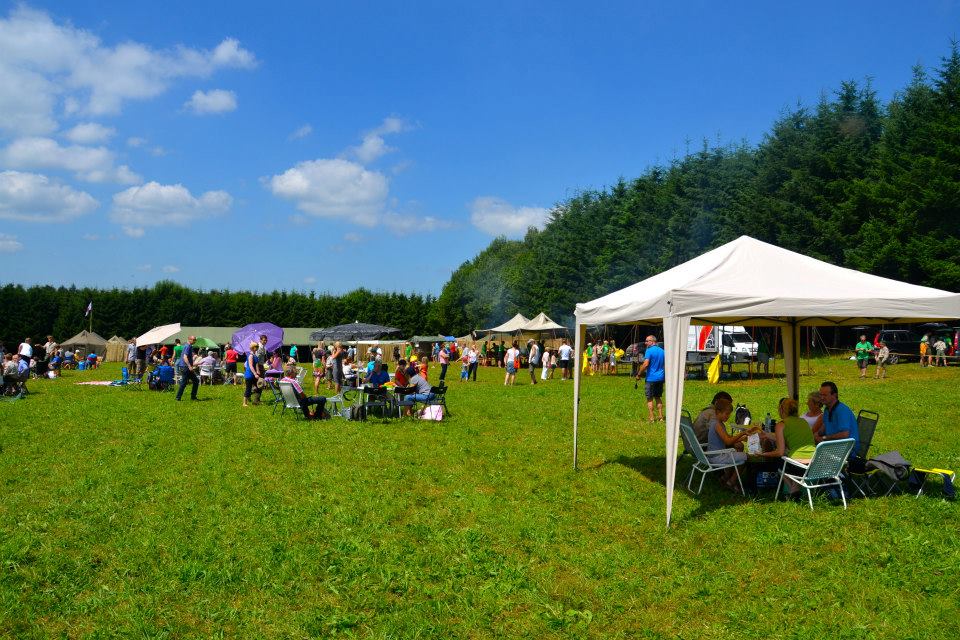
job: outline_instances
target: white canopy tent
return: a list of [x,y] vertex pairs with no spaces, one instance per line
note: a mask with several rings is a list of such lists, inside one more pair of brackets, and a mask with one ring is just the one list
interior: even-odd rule
[[546,332],[567,332],[566,327],[558,324],[551,320],[545,313],[541,312],[522,327],[522,331],[535,333]]
[[526,325],[531,321],[519,313],[517,313],[514,317],[502,324],[496,327],[483,330],[489,333],[495,333],[514,334],[522,331]]
[[[782,327],[788,394],[797,400],[799,389],[799,326],[844,326],[946,320],[960,317],[960,294],[900,282],[833,265],[744,236],[656,276],[576,307],[575,353],[580,355],[587,325],[604,324],[663,324],[663,344],[665,352],[666,458],[666,521],[670,524],[677,456],[680,410],[683,400],[683,380],[687,333],[690,323],[775,326]],[[578,411],[580,391],[580,367],[574,367],[574,469],[577,465]]]
[[156,327],[143,334],[136,339],[136,346],[140,347],[144,345],[160,344],[169,337],[179,332],[181,328],[180,322]]

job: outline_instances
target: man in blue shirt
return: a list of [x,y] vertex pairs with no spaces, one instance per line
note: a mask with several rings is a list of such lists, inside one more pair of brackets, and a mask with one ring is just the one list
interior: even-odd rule
[[192,382],[191,395],[191,400],[198,400],[197,396],[199,383],[199,379],[194,367],[194,359],[193,346],[196,340],[195,336],[189,336],[188,340],[188,344],[184,346],[180,359],[176,362],[176,366],[180,374],[180,381],[178,391],[176,397],[176,401],[180,401],[188,381]]
[[826,440],[834,440],[852,438],[856,441],[850,456],[856,456],[860,445],[857,420],[852,410],[846,405],[838,400],[838,389],[835,383],[831,381],[824,381],[820,388],[821,401],[824,405],[825,409],[822,417],[823,429],[815,434],[815,441],[819,443]]
[[645,339],[646,349],[643,363],[638,369],[636,376],[637,380],[646,372],[645,392],[647,400],[649,422],[654,422],[655,418],[654,411],[654,402],[657,406],[657,420],[664,420],[662,398],[665,376],[664,364],[665,354],[662,348],[657,345],[655,336],[650,335]]

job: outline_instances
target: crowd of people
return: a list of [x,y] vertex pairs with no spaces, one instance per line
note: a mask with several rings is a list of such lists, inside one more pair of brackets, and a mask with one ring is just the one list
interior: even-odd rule
[[[806,399],[806,411],[801,415],[798,402],[790,398],[781,398],[777,412],[779,419],[764,425],[727,425],[734,413],[733,397],[726,391],[716,393],[710,405],[701,410],[693,423],[693,431],[708,457],[729,459],[729,454],[710,453],[732,449],[737,471],[732,467],[725,470],[722,480],[726,487],[734,491],[739,491],[738,475],[747,478],[746,487],[749,492],[757,488],[757,474],[764,472],[779,472],[787,456],[801,463],[809,463],[817,444],[824,441],[851,438],[855,440],[850,463],[852,468],[862,468],[863,461],[855,459],[860,437],[857,420],[852,410],[839,399],[839,390],[833,381],[824,381],[818,390],[809,393]],[[787,489],[795,500],[800,500],[800,487],[787,479]],[[758,448],[751,452],[746,447],[748,440],[756,434]]]

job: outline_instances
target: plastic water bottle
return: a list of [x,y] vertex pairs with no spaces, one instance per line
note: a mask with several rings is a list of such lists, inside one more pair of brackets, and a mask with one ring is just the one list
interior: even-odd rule
[[767,412],[764,422],[764,427],[765,431],[771,431],[773,426],[773,420],[771,414]]

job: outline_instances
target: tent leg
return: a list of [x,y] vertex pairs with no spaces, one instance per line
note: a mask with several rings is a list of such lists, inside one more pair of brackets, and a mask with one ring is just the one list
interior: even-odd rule
[[578,467],[578,425],[580,394],[581,372],[579,364],[579,358],[586,331],[586,326],[577,322],[574,350],[572,354],[574,369],[574,380],[573,409],[573,467],[576,471]]

